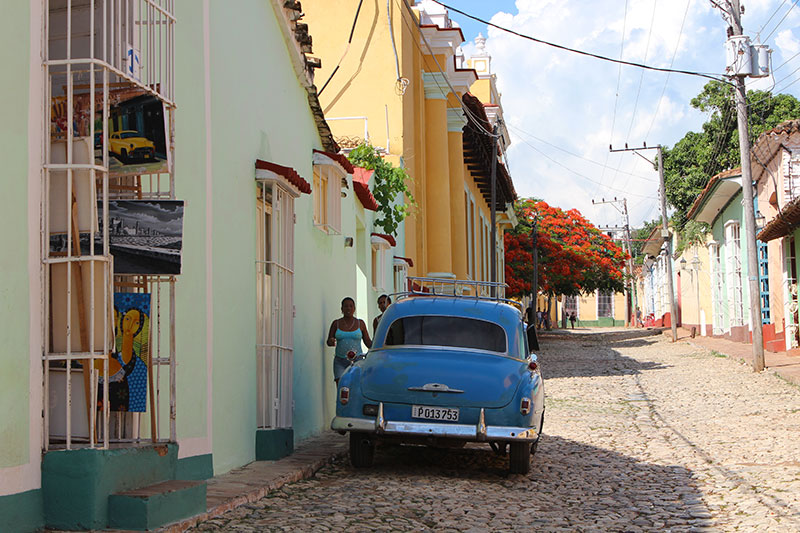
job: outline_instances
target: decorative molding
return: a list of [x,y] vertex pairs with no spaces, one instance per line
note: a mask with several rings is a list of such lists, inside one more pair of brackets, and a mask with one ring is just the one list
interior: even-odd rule
[[427,99],[441,99],[445,101],[450,91],[447,78],[442,72],[422,72],[426,100]]
[[447,126],[448,132],[462,132],[463,127],[468,123],[462,108],[447,108]]
[[426,42],[430,46],[432,53],[438,55],[444,55],[446,60],[455,55],[458,46],[464,41],[461,32],[458,28],[441,28],[434,26],[420,26],[420,34],[419,43],[423,50],[427,49]]

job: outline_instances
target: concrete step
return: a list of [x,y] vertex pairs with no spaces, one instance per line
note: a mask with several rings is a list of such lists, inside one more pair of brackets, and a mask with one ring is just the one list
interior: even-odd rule
[[206,512],[206,493],[207,485],[205,481],[171,480],[128,491],[113,494],[108,497],[108,527],[117,529],[138,530],[149,530]]

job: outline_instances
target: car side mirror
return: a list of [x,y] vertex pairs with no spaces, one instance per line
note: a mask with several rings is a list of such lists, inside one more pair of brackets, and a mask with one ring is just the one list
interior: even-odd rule
[[529,351],[532,352],[539,349],[538,339],[535,326],[532,324],[528,326],[526,331]]

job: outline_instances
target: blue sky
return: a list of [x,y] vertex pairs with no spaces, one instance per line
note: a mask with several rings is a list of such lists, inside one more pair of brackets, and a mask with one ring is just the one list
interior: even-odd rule
[[[648,163],[630,153],[609,154],[609,143],[617,147],[661,144],[671,146],[690,130],[698,131],[708,116],[690,107],[688,102],[701,91],[706,79],[676,74],[669,75],[596,60],[527,41],[493,28],[487,28],[454,12],[450,17],[462,26],[466,41],[463,48],[468,57],[478,31],[488,37],[486,48],[491,55],[512,140],[507,157],[519,196],[536,196],[562,208],[577,208],[598,225],[621,223],[620,215],[610,206],[592,206],[592,199],[626,197],[634,226],[658,216],[657,174]],[[725,67],[726,24],[708,0],[500,0],[496,1],[450,0],[453,6],[519,32],[577,49],[656,66],[720,74]],[[800,97],[800,9],[793,0],[741,0],[746,10],[742,18],[745,34],[754,39],[759,30],[762,41],[773,49],[773,77],[749,81],[748,88],[771,89]],[[652,158],[653,150],[643,154]]]

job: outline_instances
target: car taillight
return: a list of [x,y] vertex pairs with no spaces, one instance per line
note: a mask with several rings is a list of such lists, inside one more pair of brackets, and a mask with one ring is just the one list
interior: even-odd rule
[[533,361],[531,361],[530,363],[529,361],[528,367],[530,371],[535,371],[538,367],[538,366],[537,362]]
[[339,400],[342,405],[346,405],[349,401],[349,388],[347,387],[341,387],[339,390]]
[[531,402],[530,398],[526,397],[525,397],[521,399],[520,408],[520,412],[522,415],[526,415],[530,413],[531,407]]

